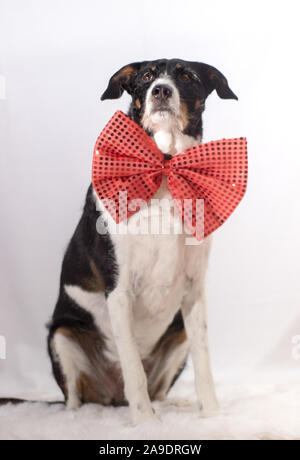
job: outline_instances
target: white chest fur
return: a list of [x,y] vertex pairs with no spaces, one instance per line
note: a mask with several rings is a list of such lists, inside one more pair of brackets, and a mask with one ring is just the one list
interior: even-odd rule
[[[123,222],[118,224],[117,233],[115,223],[95,193],[96,205],[104,217],[114,246],[119,273],[116,289],[125,290],[132,299],[132,307],[134,332],[142,359],[147,356],[170,323],[180,306],[186,291],[190,286],[189,280],[201,276],[200,261],[194,254],[203,246],[186,246],[185,242],[186,234],[132,234]],[[108,339],[107,354],[110,360],[117,361],[118,356],[114,341],[106,302],[103,294],[97,294],[85,292],[79,286],[65,286],[66,293],[81,306],[92,314],[98,326]],[[167,147],[173,154],[180,153],[198,143],[195,139],[185,135],[179,136],[178,132],[169,133],[161,131],[159,135],[155,137],[158,146],[163,152]],[[153,199],[158,203],[150,206],[148,213],[144,215],[142,210],[133,215],[130,219],[139,218],[141,227],[145,228],[143,224],[146,219],[150,228],[149,222],[156,218],[163,224],[164,214],[158,200],[172,200],[166,184],[166,178],[163,177],[162,185]],[[171,221],[166,228],[181,228],[181,219],[176,212],[167,214]]]

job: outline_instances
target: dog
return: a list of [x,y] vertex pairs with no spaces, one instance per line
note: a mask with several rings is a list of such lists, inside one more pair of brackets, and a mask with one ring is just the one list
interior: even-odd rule
[[[207,332],[205,289],[205,276],[211,244],[210,235],[199,245],[185,245],[184,234],[147,234],[113,233],[112,219],[91,186],[88,190],[82,216],[68,246],[63,259],[58,300],[49,326],[48,347],[54,376],[64,395],[67,409],[75,409],[88,402],[114,406],[128,404],[133,425],[148,420],[158,420],[151,404],[151,400],[163,400],[183,369],[190,351],[194,368],[195,386],[199,408],[204,417],[219,413],[210,363]],[[169,158],[202,142],[202,117],[207,96],[215,90],[221,99],[237,99],[223,74],[211,65],[177,59],[160,59],[155,61],[134,62],[123,67],[111,77],[101,100],[120,98],[125,90],[132,98],[127,115],[146,131],[154,140],[161,152]],[[172,200],[164,179],[155,198]],[[96,229],[99,216],[106,221],[108,231],[101,235]]]

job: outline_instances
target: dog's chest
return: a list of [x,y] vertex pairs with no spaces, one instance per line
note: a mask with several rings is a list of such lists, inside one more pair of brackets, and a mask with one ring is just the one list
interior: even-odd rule
[[[136,234],[138,235],[124,235],[120,237],[111,235],[115,246],[116,258],[119,269],[119,277],[117,289],[129,291],[132,300],[133,326],[136,339],[142,356],[147,356],[172,321],[175,314],[179,309],[186,289],[185,256],[184,238],[182,234],[177,235],[171,234],[163,235],[159,234],[151,235]],[[148,217],[141,217],[141,226],[144,220],[150,221],[154,213],[154,219],[161,215],[161,210],[154,206]],[[171,216],[170,220],[178,218]]]
[[133,300],[132,306],[134,322],[133,325],[136,339],[142,356],[147,357],[154,346],[172,321],[176,313],[180,308],[186,289],[186,276],[184,268],[184,247],[182,244],[182,238],[174,235],[172,236],[157,236],[157,238],[146,238],[143,244],[139,238],[139,243],[132,251],[131,264],[129,269],[131,276],[131,285]]
[[[163,177],[162,184],[148,206],[132,215],[128,220],[128,226],[121,222],[117,226],[98,199],[98,206],[106,220],[107,225],[114,248],[118,274],[116,289],[127,293],[132,300],[133,326],[135,335],[142,358],[148,356],[155,345],[173,319],[180,307],[187,290],[190,286],[187,280],[194,276],[188,268],[194,265],[193,270],[198,271],[197,264],[190,264],[191,254],[190,247],[185,244],[187,236],[182,225],[182,220],[176,210],[167,186],[166,177]],[[179,149],[182,151],[198,142],[194,139],[187,139],[185,135]]]
[[[125,244],[127,245],[128,257],[129,264],[128,268],[130,283],[134,295],[136,300],[134,313],[138,316],[148,317],[165,315],[167,312],[171,312],[176,309],[182,295],[185,283],[185,247],[183,234],[174,234],[174,230],[181,224],[181,220],[172,207],[168,209],[163,206],[162,210],[159,205],[152,205],[148,217],[141,215],[141,225],[149,226],[154,223],[155,228],[159,228],[167,234],[153,234],[130,236]],[[168,194],[161,193],[165,199],[172,203],[171,199]]]
[[157,315],[170,308],[169,303],[175,304],[179,292],[183,290],[185,278],[185,237],[181,218],[177,213],[167,187],[165,177],[159,190],[147,207],[139,211],[129,218],[127,230],[124,228],[124,235],[119,223],[118,234],[110,233],[115,249],[115,254],[119,272],[119,283],[130,287],[131,292],[136,300],[136,309],[134,313],[138,315],[143,308],[143,315]]
[[116,261],[119,273],[115,289],[128,292],[132,300],[133,324],[136,339],[139,345],[141,355],[146,357],[172,321],[175,314],[179,309],[187,286],[186,263],[187,252],[186,254],[185,235],[181,233],[154,234],[128,233],[133,230],[130,219],[135,219],[138,224],[137,229],[150,229],[150,224],[155,226],[158,221],[167,230],[182,224],[181,219],[171,206],[170,213],[166,205],[161,208],[161,199],[173,203],[164,181],[158,192],[154,197],[158,204],[148,207],[148,212],[139,211],[129,219],[129,230],[121,222],[118,226],[118,234],[112,233],[115,228],[114,223],[108,215],[100,203],[100,207],[106,215],[111,238],[114,246]]

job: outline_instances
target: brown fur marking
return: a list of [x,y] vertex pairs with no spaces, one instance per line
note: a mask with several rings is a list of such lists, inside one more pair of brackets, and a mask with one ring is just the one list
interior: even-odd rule
[[163,387],[164,382],[164,378],[162,376],[160,379],[155,382],[154,386],[151,386],[149,389],[149,395],[151,400],[155,400],[157,395]]
[[125,68],[120,70],[113,78],[113,80],[118,80],[123,77],[124,77],[127,82],[134,71],[134,68],[130,66],[126,66]]
[[63,327],[59,327],[55,332],[55,334],[60,334],[70,339],[73,339],[73,334],[71,330],[67,328]]
[[187,105],[186,103],[181,101],[180,104],[180,116],[182,120],[183,124],[183,128],[184,130],[187,126],[189,122],[189,115]]
[[78,396],[82,402],[86,402],[103,404],[103,397],[100,392],[95,378],[83,372],[81,372],[79,377],[76,382],[76,388]]
[[87,291],[90,292],[105,292],[105,284],[103,278],[98,269],[95,263],[91,258],[90,263],[90,269],[92,274],[90,277],[86,277],[82,279],[81,280],[81,287]]
[[183,330],[177,331],[167,330],[158,342],[151,354],[149,358],[143,363],[144,365],[148,380],[148,389],[151,400],[155,400],[160,391],[163,387],[165,380],[163,371],[166,366],[166,362],[169,358],[170,354],[181,344],[186,341],[187,337],[185,329],[181,329]]
[[196,110],[200,108],[201,108],[202,104],[203,105],[201,100],[199,99],[197,99],[195,103],[195,106],[194,106]]

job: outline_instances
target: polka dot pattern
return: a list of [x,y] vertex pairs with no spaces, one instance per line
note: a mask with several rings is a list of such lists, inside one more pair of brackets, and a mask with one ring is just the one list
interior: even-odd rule
[[[108,123],[97,139],[94,151],[92,171],[92,181],[94,189],[108,211],[117,223],[128,217],[138,210],[144,202],[148,202],[158,190],[162,180],[162,175],[166,175],[169,189],[175,204],[186,225],[197,238],[198,233],[196,229],[204,226],[204,238],[224,223],[238,205],[245,193],[247,184],[247,145],[246,138],[225,139],[206,143],[191,148],[169,160],[165,160],[163,155],[157,147],[155,143],[145,132],[142,128],[121,111],[117,111]],[[204,200],[204,213],[199,212],[199,200]],[[127,192],[127,201],[124,197]]]

